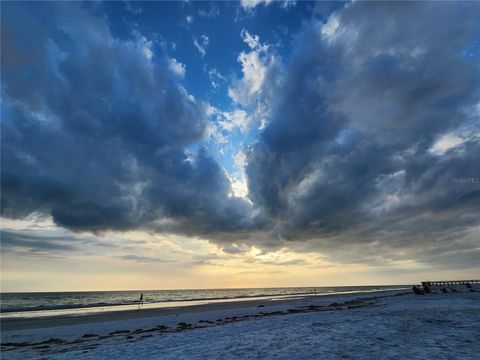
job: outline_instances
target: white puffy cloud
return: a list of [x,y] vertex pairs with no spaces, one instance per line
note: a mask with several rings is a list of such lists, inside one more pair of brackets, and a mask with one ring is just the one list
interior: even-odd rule
[[340,24],[339,17],[337,14],[332,14],[328,19],[328,20],[321,28],[321,33],[324,38],[328,41],[334,39],[336,33],[339,28]]
[[265,44],[260,44],[260,39],[258,35],[251,35],[247,30],[243,29],[242,28],[241,35],[242,39],[252,50],[256,50],[264,52],[267,51],[269,46]]
[[246,165],[246,155],[244,151],[242,150],[235,155],[234,159],[235,163],[240,169],[244,169]]
[[241,66],[242,72],[242,78],[234,78],[229,87],[228,92],[229,97],[236,103],[246,109],[253,122],[258,124],[261,129],[265,127],[269,114],[272,109],[271,103],[283,76],[283,65],[269,45],[261,42],[258,35],[253,35],[244,29],[241,32],[241,37],[250,49],[248,52],[242,51],[239,55],[237,59]]
[[294,6],[297,2],[297,0],[241,0],[240,4],[242,8],[246,11],[251,11],[256,7],[260,5],[268,6],[270,4],[274,2],[280,4],[281,8],[286,9],[287,9],[292,6]]
[[222,128],[227,131],[231,131],[237,128],[241,130],[239,131],[246,132],[249,128],[252,121],[248,114],[245,110],[237,109],[231,112],[226,112],[222,113],[225,120],[220,120],[219,122]]
[[250,47],[251,51],[249,52],[241,52],[237,59],[241,65],[243,77],[234,81],[228,92],[229,96],[236,102],[243,105],[249,105],[260,91],[264,82],[270,61],[268,51],[269,45],[261,44],[258,35],[252,35],[247,31],[244,28],[241,33],[241,36],[244,42]]
[[240,198],[247,199],[248,193],[248,185],[245,179],[245,178],[238,179],[232,178],[230,179],[231,183],[232,195]]
[[241,0],[241,4],[242,8],[247,9],[252,9],[261,4],[269,5],[268,4],[273,0]]
[[222,130],[219,125],[215,122],[214,121],[210,121],[207,125],[206,130],[206,136],[208,139],[212,139],[217,145],[220,145],[228,143],[228,141],[227,137],[222,134]]
[[174,58],[172,58],[168,60],[169,69],[176,75],[181,78],[184,78],[186,73],[186,66]]

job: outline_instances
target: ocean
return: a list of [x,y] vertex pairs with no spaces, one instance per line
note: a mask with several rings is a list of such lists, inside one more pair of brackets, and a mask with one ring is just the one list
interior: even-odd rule
[[[398,289],[405,288],[405,285],[392,285],[388,286],[353,286],[331,287],[301,287],[267,288],[219,289],[173,290],[146,290],[124,291],[96,291],[74,292],[33,292],[1,293],[0,298],[0,318],[13,317],[37,317],[54,315],[81,314],[109,311],[119,311],[131,309],[138,307],[146,308],[180,306],[187,306],[206,303],[232,301],[236,300],[271,299],[319,294],[336,294]],[[139,305],[140,294],[143,294],[143,304]]]

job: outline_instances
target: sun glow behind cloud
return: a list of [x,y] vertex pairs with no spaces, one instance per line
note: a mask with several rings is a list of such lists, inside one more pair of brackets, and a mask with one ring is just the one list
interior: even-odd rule
[[424,264],[411,260],[394,260],[387,265],[345,264],[332,261],[320,252],[307,252],[303,249],[282,248],[272,252],[264,252],[256,247],[243,244],[239,245],[218,246],[204,239],[183,237],[176,235],[163,235],[134,231],[123,233],[113,233],[103,236],[93,237],[89,235],[71,234],[59,229],[48,219],[33,218],[25,221],[2,219],[3,237],[5,243],[5,232],[15,231],[20,234],[38,234],[38,230],[55,238],[57,243],[73,245],[76,249],[42,249],[38,247],[41,240],[10,246],[7,242],[2,251],[2,289],[9,291],[67,291],[90,290],[215,288],[273,287],[292,286],[328,286],[415,282],[419,275],[429,279],[436,276],[457,277],[457,272],[453,270],[433,270]]

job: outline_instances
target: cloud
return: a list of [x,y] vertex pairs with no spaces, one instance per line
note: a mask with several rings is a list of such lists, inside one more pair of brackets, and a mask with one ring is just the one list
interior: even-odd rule
[[277,95],[278,86],[284,74],[284,70],[279,58],[268,44],[261,43],[258,35],[252,35],[243,28],[240,35],[250,49],[249,53],[242,51],[239,55],[237,59],[241,65],[242,71],[242,77],[233,79],[228,89],[228,95],[235,103],[248,110],[253,122],[259,124],[259,128],[264,128],[268,119],[271,108],[271,102]]
[[[114,37],[106,23],[78,4],[36,4],[6,3],[2,16],[2,138],[1,146],[2,216],[20,218],[36,213],[51,216],[57,225],[76,231],[104,232],[137,229],[201,236],[221,245],[227,253],[238,251],[233,244],[252,246],[265,252],[285,247],[306,252],[319,251],[338,262],[400,263],[406,259],[441,266],[460,261],[465,268],[475,266],[479,245],[480,182],[478,120],[480,72],[474,58],[463,55],[478,28],[478,4],[353,2],[336,11],[324,22],[316,19],[306,22],[294,39],[290,58],[286,62],[257,36],[244,30],[241,35],[248,49],[237,56],[243,76],[232,81],[227,92],[235,104],[225,114],[190,95],[178,82],[165,54],[154,52],[151,41],[138,33],[128,40]],[[225,133],[237,129],[247,131],[251,123],[260,123],[260,136],[236,160],[247,176],[233,180],[200,143],[209,136],[223,142]],[[208,40],[197,41],[200,54],[204,57]]]
[[240,0],[240,4],[243,9],[247,11],[251,11],[255,8],[260,5],[268,6],[269,4],[273,2],[281,4],[281,8],[286,9],[287,9],[295,5],[296,5],[297,1],[295,0],[244,0]]
[[450,151],[463,151],[466,144],[467,146],[469,142],[474,142],[479,141],[480,137],[480,124],[472,124],[469,129],[459,130],[454,131],[443,134],[438,137],[429,150],[433,154],[441,156]]
[[196,38],[194,36],[193,41],[195,47],[198,51],[202,58],[205,57],[207,51],[206,50],[209,43],[209,39],[207,35],[203,34],[205,35],[202,35],[200,41]]
[[184,78],[186,73],[186,66],[174,58],[171,58],[168,62],[169,68],[173,73],[181,78]]
[[206,104],[198,101],[177,83],[168,66],[168,58],[162,54],[152,54],[150,41],[139,34],[125,40],[114,37],[103,19],[95,16],[79,4],[34,4],[8,3],[2,14],[2,107],[1,177],[2,185],[1,214],[8,218],[21,218],[33,213],[51,216],[56,225],[76,231],[104,232],[111,230],[119,231],[142,228],[157,231],[183,232],[194,235],[242,229],[252,226],[251,205],[242,199],[231,196],[231,185],[225,172],[203,147],[187,153],[186,148],[205,139],[207,123]]
[[264,260],[254,261],[265,265],[281,266],[282,267],[286,266],[305,265],[306,261],[302,259],[293,259],[291,260],[282,261],[272,260]]
[[215,122],[211,121],[207,126],[206,132],[207,138],[211,139],[217,144],[225,144],[229,141],[228,140],[224,135],[219,125]]
[[267,5],[273,0],[241,0],[241,4],[242,8],[247,9],[247,10],[252,9],[261,4]]
[[248,105],[253,102],[262,88],[268,69],[268,60],[264,54],[268,50],[268,46],[260,44],[258,36],[251,36],[247,31],[242,30],[241,34],[242,38],[252,51],[248,52],[241,52],[237,59],[242,68],[243,77],[234,81],[232,85],[228,90],[228,94],[232,100],[242,105]]
[[236,165],[240,168],[245,168],[246,164],[246,155],[244,151],[242,150],[236,154],[234,160]]
[[231,131],[237,128],[241,130],[239,131],[246,132],[249,128],[252,121],[249,117],[247,112],[245,110],[237,109],[231,112],[226,112],[222,113],[222,114],[226,120],[220,120],[219,123],[223,130]]
[[253,51],[248,53],[243,52],[239,55],[238,60],[242,67],[243,77],[242,79],[234,83],[234,85],[230,88],[228,93],[231,98],[236,102],[243,105],[246,105],[250,103],[262,88],[262,85],[267,71],[265,63],[257,51]]
[[252,36],[249,32],[244,29],[243,29],[241,33],[242,40],[253,50],[259,49],[263,49],[263,46],[260,44],[259,37],[258,35],[254,35]]
[[252,118],[249,116],[248,112],[242,109],[235,109],[231,111],[222,111],[219,109],[214,107],[209,104],[207,107],[207,113],[211,120],[208,124],[206,132],[207,134],[207,138],[211,138],[218,144],[228,143],[228,133],[238,130],[242,133],[245,133],[249,131],[253,122]]
[[220,83],[226,81],[225,77],[215,68],[211,68],[208,72],[208,74],[212,87],[216,90],[220,87]]
[[2,247],[2,251],[6,251],[17,248],[23,248],[32,251],[68,251],[70,252],[76,249],[74,238],[70,236],[59,236],[39,235],[35,235],[19,232],[14,232],[2,230],[0,233]]
[[244,177],[243,176],[238,179],[234,178],[230,179],[232,185],[231,186],[232,190],[231,194],[234,196],[242,198],[248,200],[248,185]]
[[122,260],[123,260],[139,262],[143,262],[164,263],[173,263],[178,262],[174,260],[170,260],[157,257],[140,256],[134,255],[122,255],[116,257]]
[[222,248],[222,251],[228,254],[234,254],[232,255],[247,253],[245,252],[249,251],[249,247],[243,244],[238,245],[234,243],[232,243]]
[[[343,262],[377,252],[386,262],[389,257],[418,257],[420,261],[433,261],[428,254],[436,248],[442,248],[455,241],[463,241],[477,224],[480,207],[480,185],[473,181],[457,184],[451,179],[462,178],[480,179],[480,172],[475,160],[480,154],[480,141],[474,136],[442,146],[446,150],[441,157],[428,151],[453,131],[467,132],[475,129],[473,115],[480,98],[480,75],[477,64],[461,54],[472,40],[478,17],[473,12],[452,3],[435,4],[427,3],[369,3],[355,2],[332,14],[326,23],[314,20],[294,40],[293,54],[284,71],[286,75],[270,98],[267,124],[258,141],[247,150],[247,171],[250,198],[270,227],[271,237],[278,237],[278,242],[308,240],[308,247],[333,254],[342,249]],[[273,82],[268,72],[262,71],[245,89],[253,89],[250,93],[264,93]],[[471,251],[479,246],[478,241],[468,241],[465,246]],[[245,37],[250,46],[257,47],[255,37]],[[258,68],[253,64],[247,71]],[[452,259],[460,255],[452,252]],[[245,99],[236,94],[233,98]]]

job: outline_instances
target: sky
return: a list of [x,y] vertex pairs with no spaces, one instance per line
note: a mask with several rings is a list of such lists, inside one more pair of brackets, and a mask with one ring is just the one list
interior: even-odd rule
[[49,291],[409,284],[423,281],[480,277],[480,8],[477,2],[324,2],[247,0],[239,2],[1,2],[1,291]]

